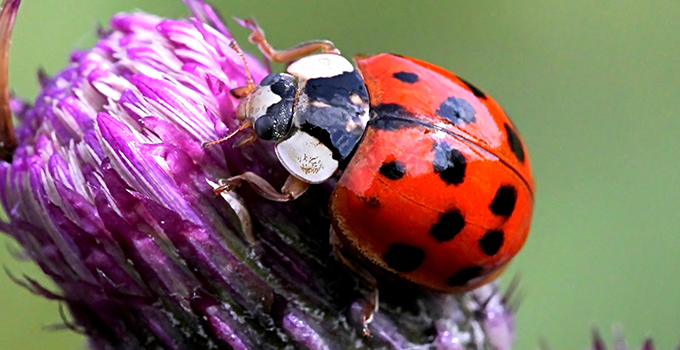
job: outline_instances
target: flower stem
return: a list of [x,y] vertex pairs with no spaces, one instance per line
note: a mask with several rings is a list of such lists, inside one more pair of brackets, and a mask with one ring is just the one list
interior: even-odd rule
[[4,0],[0,12],[0,159],[11,162],[17,143],[12,121],[12,112],[10,106],[10,96],[8,86],[8,76],[9,50],[14,22],[18,8],[20,4],[21,0]]

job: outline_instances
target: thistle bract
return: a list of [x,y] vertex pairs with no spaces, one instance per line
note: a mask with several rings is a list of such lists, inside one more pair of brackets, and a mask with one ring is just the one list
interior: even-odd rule
[[[361,283],[332,257],[328,237],[327,202],[333,183],[316,186],[297,201],[282,204],[265,201],[246,188],[216,198],[212,190],[217,179],[250,170],[280,185],[287,175],[277,162],[269,143],[259,142],[236,150],[229,141],[217,147],[202,148],[200,143],[223,136],[238,125],[234,115],[238,102],[228,91],[247,82],[242,59],[229,46],[232,37],[210,7],[199,1],[185,0],[193,15],[185,20],[167,20],[141,13],[116,15],[93,49],[73,53],[69,66],[53,77],[40,76],[42,91],[33,103],[11,100],[11,107],[17,122],[15,130],[18,145],[11,161],[0,163],[0,200],[7,217],[0,228],[18,241],[25,251],[60,288],[51,292],[29,279],[20,282],[37,293],[64,303],[73,315],[69,325],[87,334],[92,349],[342,349],[361,348],[412,349],[509,349],[513,333],[512,316],[493,285],[465,295],[437,295],[405,289],[386,283],[381,288],[381,308],[370,325],[370,337],[353,321],[362,303]],[[256,83],[269,72],[260,62],[245,55]],[[10,28],[19,0],[5,1],[3,15]]]

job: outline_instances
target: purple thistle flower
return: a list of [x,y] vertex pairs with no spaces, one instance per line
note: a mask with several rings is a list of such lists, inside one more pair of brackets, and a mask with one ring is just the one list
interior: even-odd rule
[[[0,164],[0,202],[7,215],[0,228],[18,241],[25,251],[60,288],[53,293],[27,277],[19,283],[36,293],[67,305],[73,318],[67,325],[86,334],[92,349],[338,349],[361,348],[400,349],[510,349],[514,330],[512,314],[494,284],[464,295],[441,295],[406,289],[389,281],[381,282],[381,308],[370,325],[371,337],[365,337],[355,319],[362,306],[362,291],[359,281],[331,256],[326,208],[332,184],[315,186],[297,201],[282,204],[265,201],[247,188],[215,198],[212,190],[215,180],[250,170],[279,185],[287,175],[276,160],[270,145],[263,141],[235,150],[229,141],[220,147],[202,148],[200,143],[221,137],[238,125],[234,115],[238,101],[229,94],[230,89],[247,84],[242,59],[229,46],[232,37],[210,7],[198,0],[184,0],[193,14],[188,20],[167,20],[141,13],[116,15],[93,49],[74,53],[68,67],[53,77],[40,76],[42,91],[33,103],[8,98],[6,86],[8,40],[20,0],[5,0],[0,18],[0,39],[3,45],[0,108],[0,132],[3,160]],[[258,60],[246,55],[255,82],[269,73]],[[8,105],[16,118],[16,150],[10,130]]]

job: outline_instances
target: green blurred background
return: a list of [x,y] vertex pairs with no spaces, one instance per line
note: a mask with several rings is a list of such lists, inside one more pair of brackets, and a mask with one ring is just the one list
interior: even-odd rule
[[[517,317],[518,334],[515,349],[535,349],[543,338],[555,349],[582,349],[588,347],[591,327],[598,324],[609,341],[612,325],[623,325],[628,342],[636,345],[647,336],[654,336],[658,349],[670,349],[680,341],[680,72],[680,4],[677,0],[653,1],[614,0],[440,1],[238,1],[212,0],[226,18],[256,16],[274,46],[285,47],[309,39],[324,38],[333,40],[346,54],[394,52],[430,61],[460,74],[494,96],[514,120],[526,142],[533,163],[538,189],[532,235],[503,280],[507,283],[516,272],[522,276],[521,292],[525,297]],[[93,30],[115,12],[140,9],[170,18],[187,15],[180,0],[26,0],[20,9],[11,54],[10,84],[18,95],[31,99],[37,93],[36,71],[40,66],[52,74],[65,65],[72,49],[90,47],[95,40]],[[84,349],[84,339],[67,331],[50,331],[43,328],[60,322],[57,304],[33,296],[0,273],[0,349]],[[0,262],[18,275],[41,276],[32,263],[20,263],[9,255],[17,246],[5,236],[0,237]],[[228,21],[238,38],[244,38],[245,31]],[[243,48],[254,50],[242,41]]]

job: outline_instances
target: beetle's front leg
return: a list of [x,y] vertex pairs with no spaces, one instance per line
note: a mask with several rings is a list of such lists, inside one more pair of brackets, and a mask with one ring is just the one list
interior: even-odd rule
[[257,24],[253,19],[247,19],[241,23],[252,32],[249,37],[250,42],[257,45],[260,50],[271,62],[280,63],[284,63],[293,61],[310,54],[319,51],[326,53],[340,53],[332,42],[325,40],[317,40],[305,42],[288,49],[282,50],[275,50],[267,41],[263,30]]
[[221,185],[213,190],[217,194],[226,191],[230,191],[240,186],[245,182],[249,183],[255,192],[264,198],[272,201],[283,202],[294,200],[301,196],[308,188],[310,184],[290,175],[283,186],[280,192],[275,189],[268,181],[256,174],[251,172],[245,172],[241,174],[227,179],[221,179],[218,184]]

